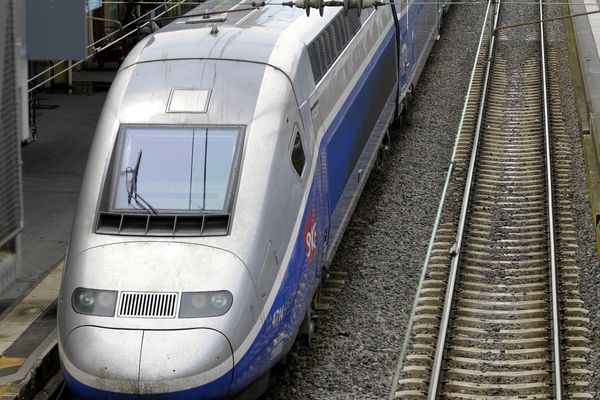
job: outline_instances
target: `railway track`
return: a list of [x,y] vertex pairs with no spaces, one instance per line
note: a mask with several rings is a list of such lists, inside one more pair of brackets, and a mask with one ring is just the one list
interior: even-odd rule
[[576,289],[577,268],[574,262],[574,235],[569,207],[569,156],[561,118],[557,82],[547,78],[547,61],[557,62],[553,54],[547,55],[543,24],[497,30],[498,26],[543,19],[543,5],[490,3],[486,24],[457,143],[447,206],[461,211],[444,213],[432,244],[426,278],[420,288],[412,321],[411,341],[390,396],[398,398],[503,399],[592,398],[585,390],[591,373],[585,369],[588,338],[586,311]]

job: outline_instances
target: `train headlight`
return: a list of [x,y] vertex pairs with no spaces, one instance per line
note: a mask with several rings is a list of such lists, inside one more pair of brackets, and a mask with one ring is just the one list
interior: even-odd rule
[[232,294],[228,291],[216,291],[214,292],[186,292],[182,293],[181,304],[179,314],[179,318],[190,318],[213,317],[225,314],[231,307],[233,300]]
[[78,288],[74,290],[72,297],[72,306],[75,312],[82,314],[100,316],[112,317],[114,314],[117,298],[117,291],[100,290],[83,288]]

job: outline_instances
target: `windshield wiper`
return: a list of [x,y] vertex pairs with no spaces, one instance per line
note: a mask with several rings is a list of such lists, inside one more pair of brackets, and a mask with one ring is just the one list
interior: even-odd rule
[[[149,213],[158,214],[157,210],[140,195],[137,190],[137,184],[140,164],[142,156],[142,149],[140,149],[138,155],[136,163],[134,168],[128,167],[126,169],[126,187],[128,195],[128,204],[131,205],[132,198],[138,206]],[[128,186],[127,179],[127,175],[131,173],[131,182]]]

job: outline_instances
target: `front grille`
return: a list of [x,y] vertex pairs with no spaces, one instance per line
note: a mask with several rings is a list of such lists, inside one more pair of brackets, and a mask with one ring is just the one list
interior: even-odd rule
[[160,293],[138,292],[123,292],[121,295],[118,317],[135,317],[158,318],[174,318],[177,304],[177,293]]
[[143,236],[183,236],[187,237],[200,236],[220,236],[228,234],[230,221],[230,214],[182,215],[162,215],[140,214],[131,214],[107,212],[100,212],[96,229],[96,233],[101,234]]

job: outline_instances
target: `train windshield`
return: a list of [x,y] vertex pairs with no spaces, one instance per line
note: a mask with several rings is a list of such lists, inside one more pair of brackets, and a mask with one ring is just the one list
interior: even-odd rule
[[237,168],[238,148],[241,134],[239,128],[221,127],[193,128],[139,127],[126,127],[122,132],[118,143],[116,167],[113,180],[112,211],[137,210],[155,213],[162,211],[171,212],[227,211],[232,189],[232,183]]

